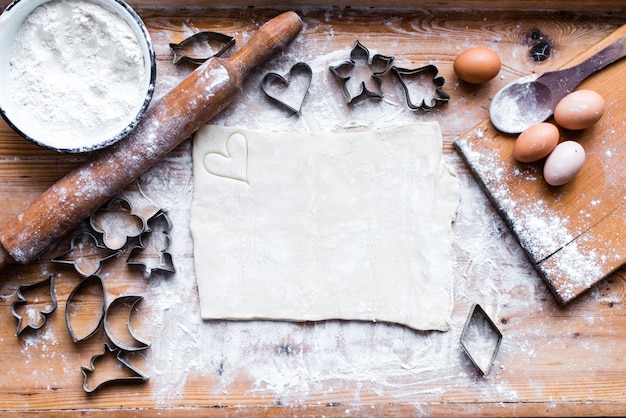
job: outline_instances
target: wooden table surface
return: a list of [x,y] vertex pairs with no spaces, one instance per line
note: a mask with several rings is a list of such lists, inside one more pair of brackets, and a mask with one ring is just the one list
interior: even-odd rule
[[[146,276],[117,257],[102,273],[108,298],[129,293],[145,296],[131,322],[139,334],[152,341],[150,348],[130,355],[127,360],[150,378],[144,384],[111,384],[91,393],[83,392],[81,367],[102,350],[106,337],[102,330],[85,343],[72,343],[65,321],[65,302],[81,278],[67,266],[49,262],[69,248],[69,237],[29,266],[10,266],[0,274],[0,412],[45,415],[73,412],[104,413],[113,408],[136,416],[217,414],[298,415],[469,415],[492,416],[531,415],[626,415],[626,337],[625,278],[622,270],[563,308],[557,303],[452,146],[452,141],[487,117],[490,97],[501,87],[519,76],[558,68],[626,22],[626,2],[541,2],[544,10],[532,9],[534,2],[464,2],[461,9],[446,1],[415,4],[392,2],[389,10],[365,1],[360,7],[297,4],[296,9],[305,21],[304,31],[287,51],[250,75],[238,99],[213,122],[256,129],[330,131],[383,127],[411,121],[438,121],[442,129],[446,161],[456,170],[463,194],[453,233],[455,308],[449,332],[415,332],[392,324],[340,322],[305,323],[202,321],[199,316],[188,221],[192,189],[190,141],[186,142],[127,189],[127,196],[167,210],[172,220],[171,248],[176,274]],[[452,96],[449,103],[428,112],[408,110],[398,89],[390,85],[385,99],[348,106],[327,67],[344,62],[357,39],[373,52],[395,56],[395,65],[413,68],[433,63],[447,82],[443,89]],[[163,2],[131,1],[148,26],[158,58],[157,97],[175,85],[191,68],[174,66],[168,45],[203,29],[231,34],[240,46],[258,26],[278,13],[274,7],[225,8],[211,1],[183,3],[200,7],[165,7]],[[0,224],[9,220],[51,184],[89,156],[55,154],[24,141],[3,122],[0,127]],[[479,303],[502,330],[503,341],[491,372],[486,377],[477,372],[458,343],[471,304]],[[261,76],[270,70],[285,73],[297,61],[310,63],[315,78],[299,119],[277,108],[260,93]],[[39,281],[55,272],[58,307],[41,329],[16,336],[17,321],[10,312],[19,286]],[[458,81],[452,70],[452,61],[459,52],[474,45],[495,49],[504,63],[498,78],[477,87]],[[544,51],[540,61],[533,59],[532,51]],[[80,309],[87,322],[90,304]]]

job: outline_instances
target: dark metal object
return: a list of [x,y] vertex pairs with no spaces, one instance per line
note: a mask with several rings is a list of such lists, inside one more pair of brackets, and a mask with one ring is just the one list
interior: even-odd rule
[[[188,63],[195,65],[199,65],[206,61],[210,58],[220,56],[235,44],[236,40],[231,36],[217,32],[209,31],[203,31],[195,34],[185,39],[179,43],[170,43],[169,46],[174,55],[173,59],[173,63],[177,65]],[[199,56],[194,52],[198,49],[206,49],[207,46],[211,46],[212,43],[218,43],[215,53],[212,48],[210,56]]]
[[[423,109],[424,110],[429,110],[440,103],[447,103],[451,97],[442,89],[446,81],[442,76],[438,76],[438,68],[434,65],[430,64],[419,68],[411,69],[401,68],[394,66],[391,69],[400,83],[405,93],[406,101],[409,108],[413,110]],[[434,93],[429,97],[425,94],[416,99],[413,96],[410,86],[412,80],[417,79],[417,83],[421,84],[430,74],[434,87]]]
[[[262,81],[261,87],[266,96],[297,115],[301,115],[302,105],[310,87],[312,76],[312,71],[310,66],[302,61],[293,65],[288,73],[284,76],[272,72],[265,75]],[[305,79],[300,86],[290,87],[292,80],[297,78],[301,78]],[[286,93],[290,88],[293,89],[298,87],[302,87],[300,91],[290,91]]]

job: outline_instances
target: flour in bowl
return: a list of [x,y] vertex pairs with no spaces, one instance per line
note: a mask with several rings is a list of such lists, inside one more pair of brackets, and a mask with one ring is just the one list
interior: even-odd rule
[[145,97],[145,78],[147,74],[141,45],[129,24],[114,11],[93,2],[81,0],[53,0],[38,7],[28,16],[18,33],[13,45],[10,66],[11,95],[17,107],[23,111],[27,129],[24,133],[36,139],[44,138],[47,144],[60,149],[81,147],[99,138],[103,140],[113,137],[127,126],[137,114]]

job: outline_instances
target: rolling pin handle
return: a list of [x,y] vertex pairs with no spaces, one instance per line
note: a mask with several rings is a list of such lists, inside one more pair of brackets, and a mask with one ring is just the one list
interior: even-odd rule
[[0,246],[0,270],[1,270],[10,265],[15,264],[15,261],[1,244]]
[[233,65],[237,67],[242,74],[247,74],[250,69],[254,68],[263,63],[271,56],[285,49],[287,45],[294,40],[302,29],[303,25],[302,20],[298,14],[292,11],[287,11],[275,17],[261,27],[253,35],[246,43],[245,48],[241,48],[228,59]]

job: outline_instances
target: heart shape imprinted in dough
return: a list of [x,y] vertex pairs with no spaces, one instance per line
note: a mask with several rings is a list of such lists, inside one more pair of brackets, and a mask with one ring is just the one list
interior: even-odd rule
[[248,182],[247,177],[247,170],[248,156],[247,141],[243,134],[235,133],[227,139],[226,146],[226,154],[215,152],[207,153],[204,158],[203,163],[207,172],[214,175],[239,181]]
[[269,73],[264,76],[262,83],[262,89],[268,97],[300,116],[303,102],[310,86],[312,78],[312,69],[305,63],[300,62],[295,64],[290,70],[288,74],[284,77],[276,73]]

